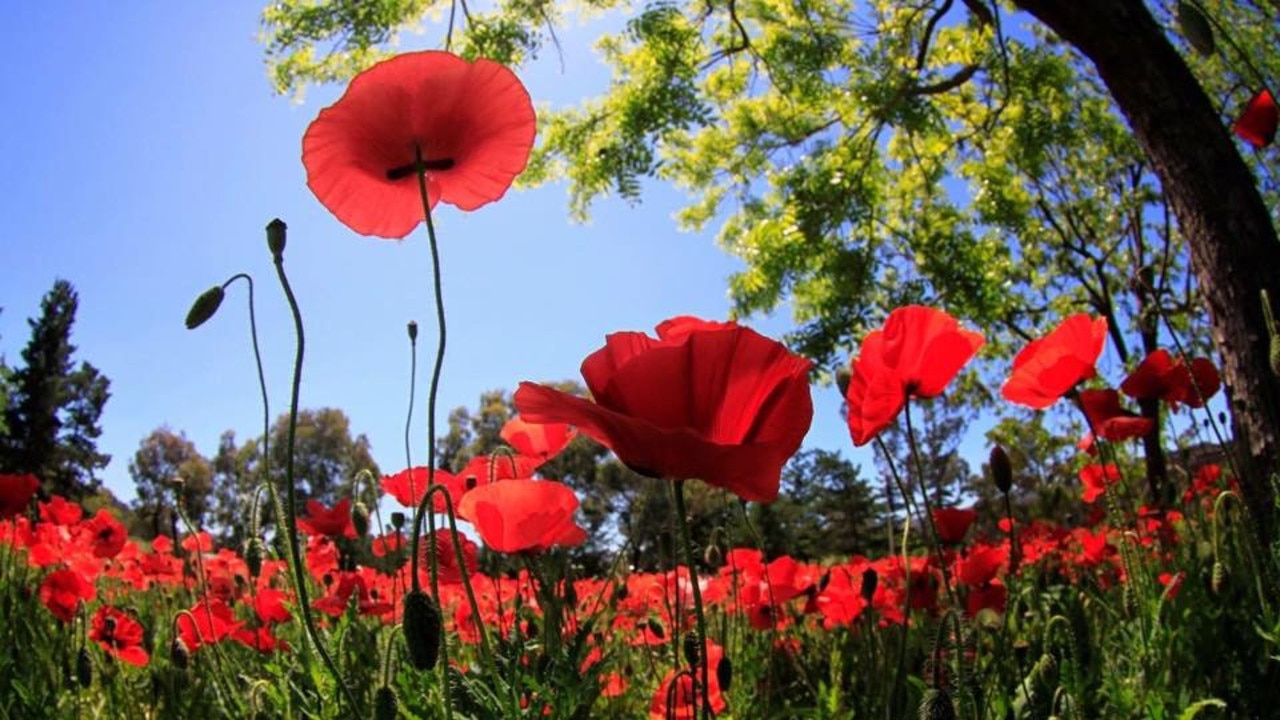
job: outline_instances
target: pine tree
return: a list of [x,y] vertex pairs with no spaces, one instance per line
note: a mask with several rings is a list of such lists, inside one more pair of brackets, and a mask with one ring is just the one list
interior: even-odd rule
[[76,348],[70,341],[79,299],[74,287],[66,280],[57,280],[42,300],[40,318],[28,321],[32,335],[22,353],[23,366],[13,371],[10,392],[4,411],[6,432],[0,443],[0,469],[6,472],[29,472],[41,479],[45,491],[78,500],[95,492],[101,484],[95,473],[109,462],[111,456],[98,452],[95,442],[101,433],[99,418],[109,396],[109,380],[87,361],[74,365],[73,356]]

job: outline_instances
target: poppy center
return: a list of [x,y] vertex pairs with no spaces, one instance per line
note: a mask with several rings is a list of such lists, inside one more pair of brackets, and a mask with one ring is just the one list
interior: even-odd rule
[[447,170],[453,167],[456,162],[451,158],[444,158],[440,159],[428,159],[409,163],[391,168],[386,171],[386,178],[393,181],[417,175],[420,171],[441,170]]

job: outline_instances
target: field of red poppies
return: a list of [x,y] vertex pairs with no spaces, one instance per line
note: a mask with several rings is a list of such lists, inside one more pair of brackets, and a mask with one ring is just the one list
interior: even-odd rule
[[[504,445],[455,474],[436,468],[435,396],[446,342],[443,309],[429,394],[427,463],[376,480],[394,515],[346,499],[331,507],[297,497],[291,459],[280,484],[262,483],[264,504],[245,509],[248,542],[241,548],[215,547],[209,534],[187,524],[175,539],[131,540],[117,518],[41,493],[39,477],[0,475],[0,643],[0,717],[627,718],[1118,718],[1275,717],[1269,696],[1280,679],[1277,553],[1258,542],[1229,461],[1190,466],[1167,504],[1145,505],[1141,464],[1125,446],[1154,432],[1153,419],[1127,410],[1124,398],[1202,413],[1222,384],[1212,361],[1159,349],[1123,378],[1098,378],[1095,366],[1107,340],[1107,320],[1083,314],[1068,317],[1019,351],[1000,388],[1005,401],[1035,409],[1073,403],[1091,431],[1080,444],[1079,488],[1080,524],[1016,516],[1009,501],[1015,471],[1003,449],[992,449],[986,477],[1008,512],[998,526],[979,532],[971,506],[938,507],[917,463],[894,470],[901,503],[883,554],[807,561],[713,541],[694,547],[686,522],[686,487],[703,482],[753,504],[777,500],[782,468],[799,449],[814,416],[809,362],[776,341],[735,323],[676,316],[644,332],[615,332],[581,364],[590,399],[526,381],[513,396],[520,415],[503,429]],[[302,141],[309,186],[336,218],[361,235],[402,238],[424,221],[434,250],[433,211],[439,201],[472,211],[500,198],[526,164],[536,125],[531,100],[514,74],[495,63],[424,51],[397,56],[357,76],[341,100],[321,112]],[[600,442],[632,470],[670,485],[676,558],[664,572],[638,572],[619,563],[600,576],[582,576],[565,553],[585,540],[574,490],[539,471],[578,433]],[[907,305],[866,336],[841,383],[852,443],[863,446],[910,417],[913,401],[941,397],[986,341],[941,309]],[[268,245],[287,296],[286,227],[279,220],[268,226]],[[218,313],[227,284],[202,294],[186,320],[195,329]],[[480,544],[504,560],[502,572],[479,571]]]

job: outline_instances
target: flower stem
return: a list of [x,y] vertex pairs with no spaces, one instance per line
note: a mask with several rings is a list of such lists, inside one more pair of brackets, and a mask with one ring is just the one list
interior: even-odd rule
[[[684,480],[678,480],[673,483],[673,492],[678,525],[687,568],[689,573],[697,625],[698,649],[697,657],[701,678],[701,716],[706,720],[711,717],[708,645],[706,630],[707,625],[697,576],[693,549],[688,529],[688,523],[684,493]],[[690,683],[694,689],[694,698],[698,697],[697,682]],[[678,572],[677,568],[676,578],[678,594]]]
[[288,544],[294,570],[298,602],[307,635],[353,712],[358,712],[359,706],[343,679],[332,657],[323,643],[312,614],[308,595],[305,559],[300,549],[297,524],[296,494],[294,472],[294,458],[297,418],[305,341],[304,331],[299,307],[284,269],[282,252],[274,252],[273,259],[279,280],[284,291],[294,320],[296,338],[295,357],[292,381],[285,464],[284,488],[287,493],[286,513]]

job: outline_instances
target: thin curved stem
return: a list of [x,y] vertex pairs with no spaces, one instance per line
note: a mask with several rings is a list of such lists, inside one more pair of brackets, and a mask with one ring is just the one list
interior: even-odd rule
[[305,561],[300,549],[297,524],[296,493],[294,485],[294,455],[301,376],[305,345],[305,336],[299,307],[284,269],[282,253],[274,253],[273,261],[293,317],[296,337],[285,460],[285,489],[287,493],[286,514],[288,543],[293,562],[298,602],[308,637],[316,649],[328,671],[333,677],[346,701],[355,713],[359,707],[350,689],[346,685],[332,657],[322,642],[312,613],[308,594]]

